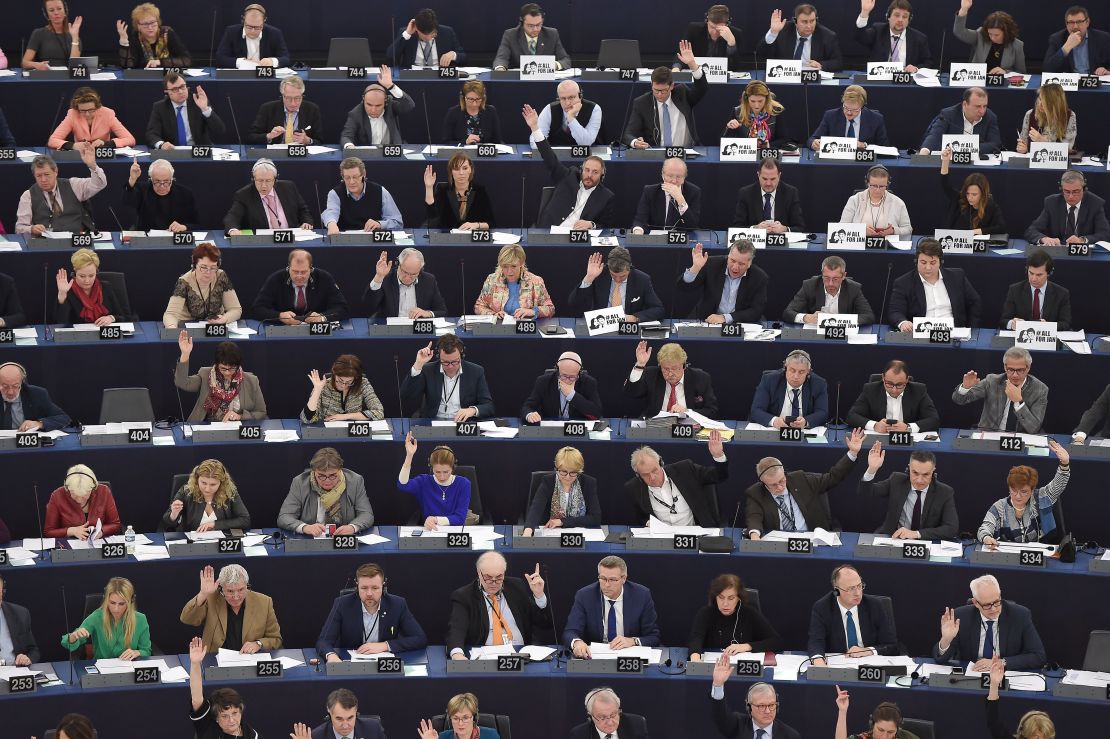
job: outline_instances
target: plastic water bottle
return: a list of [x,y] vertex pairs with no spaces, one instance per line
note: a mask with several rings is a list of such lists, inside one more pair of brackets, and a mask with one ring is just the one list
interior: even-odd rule
[[125,539],[126,553],[129,555],[134,555],[136,550],[136,536],[132,525],[128,525],[125,532]]

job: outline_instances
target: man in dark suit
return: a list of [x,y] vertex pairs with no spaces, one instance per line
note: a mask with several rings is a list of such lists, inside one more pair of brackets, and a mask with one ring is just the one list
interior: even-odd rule
[[931,451],[916,450],[911,453],[906,472],[893,472],[885,481],[877,482],[874,477],[885,460],[885,451],[877,440],[868,454],[868,467],[858,486],[858,492],[867,497],[887,498],[887,509],[884,521],[874,533],[898,539],[955,540],[959,533],[959,520],[954,498],[954,488],[936,480],[936,457]]
[[816,69],[828,72],[838,72],[844,67],[837,33],[826,26],[819,24],[815,6],[806,3],[796,6],[792,20],[784,20],[780,9],[776,9],[772,12],[769,29],[760,44],[760,56],[766,59],[797,59],[801,61],[803,69]]
[[825,258],[822,263],[821,274],[805,280],[784,311],[782,320],[792,323],[817,324],[817,313],[857,314],[859,326],[875,323],[875,315],[858,282],[847,278],[846,263],[841,257],[833,255]]
[[70,419],[66,413],[52,401],[46,388],[27,383],[27,370],[21,364],[14,362],[3,362],[0,367],[0,430],[15,430],[20,432],[37,431],[47,432],[63,428],[70,423]]
[[790,231],[805,232],[804,218],[797,187],[781,182],[781,168],[777,159],[763,159],[757,172],[757,182],[745,186],[739,189],[732,226],[742,228],[764,228],[770,233],[780,234]]
[[23,326],[26,322],[26,318],[14,279],[9,275],[0,272],[0,328],[17,328]]
[[1110,385],[1107,386],[1089,409],[1084,412],[1078,425],[1072,436],[1073,443],[1083,444],[1089,435],[1095,435],[1101,437],[1110,437]]
[[802,734],[778,719],[779,698],[775,689],[770,683],[756,682],[748,690],[745,703],[749,713],[743,714],[730,711],[724,692],[725,683],[736,670],[727,654],[722,654],[714,666],[712,688],[710,692],[712,716],[718,731],[726,739],[753,739],[759,731],[761,739],[769,735],[781,739],[800,739]]
[[1060,331],[1072,330],[1072,313],[1070,301],[1070,291],[1049,279],[1054,270],[1054,260],[1046,251],[1038,249],[1029,255],[1026,262],[1027,280],[1014,283],[1009,286],[1002,311],[1001,328],[1014,330],[1016,320],[1039,321],[1055,321]]
[[1110,34],[1103,30],[1090,28],[1090,18],[1086,9],[1079,6],[1072,6],[1065,13],[1065,29],[1053,33],[1048,39],[1047,48],[1043,63],[1043,72],[1073,72],[1082,74],[1105,75],[1110,73]]
[[253,69],[259,66],[286,67],[290,65],[290,53],[281,30],[267,23],[267,16],[263,5],[251,3],[244,10],[241,23],[230,25],[226,27],[216,52],[216,64],[218,68],[233,69]]
[[124,190],[123,200],[136,214],[135,227],[139,230],[167,230],[177,233],[187,231],[199,227],[199,219],[192,190],[174,180],[174,166],[167,159],[154,159],[148,167],[148,179],[140,184],[141,167],[135,158],[129,172],[129,178]]
[[514,69],[520,67],[520,56],[525,55],[541,55],[554,56],[557,69],[569,69],[573,66],[569,55],[562,45],[558,30],[553,27],[544,27],[544,12],[538,4],[529,2],[523,5],[520,10],[520,24],[504,31],[498,49],[491,66],[496,70]]
[[625,144],[633,148],[644,149],[651,147],[698,146],[699,141],[693,109],[708,91],[708,82],[704,71],[697,62],[689,41],[680,41],[678,58],[693,71],[693,85],[675,85],[671,69],[662,65],[654,69],[651,76],[652,91],[636,98],[632,105],[630,116],[622,139]]
[[765,457],[759,460],[756,467],[758,481],[745,490],[745,523],[751,539],[758,540],[765,531],[808,532],[820,528],[828,530],[834,527],[827,498],[828,492],[846,478],[855,464],[865,435],[861,429],[855,429],[845,440],[849,451],[824,474],[795,470],[787,471],[781,461],[774,457]]
[[946,608],[941,618],[941,634],[939,642],[933,647],[933,657],[939,662],[973,663],[973,670],[988,671],[995,655],[1002,659],[1007,670],[1024,671],[1040,671],[1048,660],[1042,641],[1033,623],[1030,610],[1012,601],[1002,599],[1000,585],[995,577],[988,574],[971,580],[971,603],[955,608]]
[[890,326],[907,333],[913,329],[912,318],[925,317],[951,318],[955,327],[978,327],[981,310],[980,296],[968,279],[962,268],[943,268],[943,249],[937,239],[925,238],[918,242],[915,263],[917,268],[899,276],[894,282],[890,302]]
[[697,243],[692,250],[692,264],[678,279],[678,289],[685,291],[701,290],[701,296],[689,317],[712,324],[733,323],[757,323],[763,320],[769,278],[766,272],[753,264],[755,253],[754,245],[746,239],[736,239],[730,245],[727,256],[709,257],[701,243]]
[[489,418],[495,415],[495,406],[488,387],[484,370],[480,365],[463,360],[466,345],[453,334],[446,334],[438,339],[434,353],[431,341],[417,352],[416,360],[402,382],[400,390],[403,404],[420,404],[413,417],[461,422],[471,418]]
[[336,598],[316,642],[316,652],[330,662],[338,662],[343,660],[340,650],[361,654],[394,653],[423,649],[427,643],[425,632],[413,616],[404,597],[385,592],[386,580],[383,568],[369,562],[356,569],[356,590]]
[[482,554],[477,560],[477,580],[455,590],[451,596],[451,610],[446,641],[446,648],[452,660],[467,660],[464,648],[477,646],[526,645],[532,644],[534,627],[552,627],[552,614],[537,563],[535,573],[526,573],[524,579],[517,577],[506,577],[507,563],[501,552],[491,551]]
[[563,634],[563,642],[570,647],[575,657],[586,659],[591,658],[590,644],[605,643],[615,650],[633,646],[657,647],[661,645],[661,637],[657,622],[656,611],[651,593],[647,587],[628,581],[626,562],[618,556],[610,555],[602,559],[597,566],[597,581],[576,591]]
[[[745,60],[740,52],[739,45],[743,30],[731,24],[731,13],[726,5],[718,4],[710,7],[706,14],[704,21],[689,22],[684,39],[690,45],[695,56],[700,58],[709,57],[727,57],[729,71],[740,71]],[[680,69],[683,60],[677,57],[671,66],[676,70]]]
[[813,664],[821,666],[825,665],[824,654],[843,654],[855,658],[877,655],[895,655],[900,653],[893,614],[886,611],[878,597],[864,594],[865,585],[857,569],[853,565],[843,564],[834,569],[831,577],[832,591],[815,602],[811,614],[807,650],[814,657]]
[[629,250],[622,246],[612,247],[604,261],[600,252],[593,253],[588,260],[586,275],[571,293],[567,302],[574,313],[583,313],[597,309],[619,305],[625,309],[625,322],[643,322],[660,320],[665,317],[665,310],[653,287],[651,277],[645,272],[633,267]]
[[537,378],[530,395],[523,405],[520,414],[521,418],[528,423],[536,424],[545,419],[578,419],[595,420],[604,416],[597,381],[583,369],[581,356],[570,350],[560,355],[555,368],[546,371]]
[[172,149],[176,146],[211,146],[216,139],[222,139],[226,130],[224,123],[212,107],[203,88],[197,85],[195,93],[190,97],[186,79],[172,70],[163,76],[163,87],[166,97],[153,104],[146,130],[146,143],[152,149]]
[[387,49],[386,55],[391,64],[402,68],[419,67],[447,67],[461,64],[465,59],[465,53],[452,26],[439,24],[435,11],[429,7],[417,11]]
[[812,371],[812,360],[805,350],[796,349],[787,354],[781,370],[769,370],[764,372],[754,394],[748,420],[764,426],[779,428],[790,426],[804,429],[823,425],[828,418],[828,402],[827,383],[823,378]]
[[861,0],[861,12],[855,23],[855,40],[868,50],[868,61],[879,62],[891,61],[901,64],[905,72],[916,73],[920,67],[933,67],[933,61],[927,36],[920,31],[909,27],[913,12],[910,0],[892,0],[886,13],[887,21],[868,25],[869,17],[875,6],[875,0]]
[[360,146],[399,145],[404,144],[399,125],[399,116],[415,110],[415,101],[392,81],[390,69],[387,65],[381,65],[378,81],[365,86],[360,103],[349,111],[340,136],[340,145],[345,149]]
[[695,525],[705,527],[720,527],[721,523],[715,484],[728,479],[728,464],[719,432],[711,431],[707,446],[714,463],[712,467],[697,464],[688,459],[664,465],[662,457],[649,446],[640,447],[632,454],[632,468],[637,476],[624,483],[624,490],[631,499],[637,511],[637,519],[640,525],[645,525],[651,516],[670,525]]
[[4,664],[25,667],[40,661],[41,656],[31,628],[31,616],[27,608],[5,600],[6,594],[6,582],[0,577],[0,622],[0,632],[7,634],[10,641],[10,651],[5,649],[6,645],[0,642],[0,659],[4,659]]
[[[868,431],[883,434],[893,431],[908,431],[915,433],[926,431],[936,431],[940,426],[938,413],[924,383],[913,382],[906,365],[901,359],[888,361],[879,379],[866,383],[847,415],[848,428],[863,428]],[[896,423],[887,423],[890,419]]]
[[283,78],[279,84],[281,99],[264,103],[259,108],[246,139],[247,144],[294,143],[306,145],[325,140],[320,109],[315,103],[305,100],[306,87],[302,78],[296,75]]
[[278,321],[286,325],[332,321],[343,321],[349,316],[348,303],[332,275],[325,270],[312,267],[312,254],[302,249],[294,249],[289,254],[286,269],[276,271],[267,278],[253,304],[251,310],[252,317],[261,321]]
[[427,318],[444,317],[447,311],[445,301],[439,290],[437,281],[434,275],[424,270],[424,255],[414,247],[405,247],[398,256],[396,268],[392,267],[386,251],[382,251],[375,269],[375,275],[363,294],[363,302],[371,319],[380,313],[383,317]]
[[1101,197],[1087,190],[1085,174],[1075,170],[1068,170],[1062,174],[1060,182],[1060,193],[1047,196],[1041,212],[1026,231],[1025,237],[1028,241],[1050,246],[1075,243],[1094,243],[1110,239],[1110,227],[1105,210],[1106,201]]
[[687,165],[683,159],[669,158],[664,161],[662,168],[662,183],[644,186],[633,222],[632,233],[641,234],[648,230],[670,229],[695,230],[700,226],[701,206],[701,187],[687,181]]
[[856,138],[858,147],[862,149],[869,144],[888,146],[889,140],[883,114],[875,110],[866,107],[868,96],[866,89],[862,86],[853,84],[846,87],[842,97],[842,106],[825,111],[817,128],[806,144],[815,151],[820,151],[822,137],[826,136]]
[[554,191],[546,206],[538,216],[536,227],[566,226],[576,230],[604,228],[613,224],[614,193],[602,184],[605,176],[605,163],[600,157],[592,156],[585,159],[580,167],[568,167],[563,165],[552,150],[550,143],[539,129],[537,112],[527,103],[523,109],[523,119],[532,132],[531,137],[542,157],[554,185]]
[[349,689],[341,688],[330,692],[326,701],[327,721],[311,730],[311,739],[352,739],[356,736],[360,739],[386,739],[386,734],[380,719],[359,715],[357,696]]
[[242,230],[265,229],[313,229],[315,219],[293,181],[277,179],[277,168],[270,159],[261,158],[251,168],[252,183],[236,190],[230,209],[222,220],[228,237],[238,235]]
[[956,387],[951,396],[953,402],[960,406],[983,400],[983,409],[976,427],[983,430],[1042,434],[1049,390],[1046,384],[1030,374],[1032,359],[1031,353],[1023,347],[1013,346],[1006,350],[1003,356],[1004,373],[988,374],[982,381],[973,369],[965,373],[961,384]]
[[920,148],[920,154],[928,154],[941,151],[944,134],[963,135],[970,129],[970,133],[979,137],[979,154],[998,154],[1002,148],[1001,137],[997,117],[988,107],[988,95],[984,88],[971,87],[964,90],[962,103],[942,109],[928,126]]
[[640,416],[650,418],[662,413],[684,414],[689,408],[709,417],[715,417],[718,410],[717,399],[713,390],[711,376],[705,371],[689,366],[686,351],[677,343],[667,343],[660,348],[657,358],[657,366],[647,367],[652,351],[645,341],[640,341],[636,348],[636,363],[624,383],[624,394],[629,397],[647,399]]
[[625,713],[621,710],[621,699],[612,688],[603,687],[590,690],[585,699],[585,706],[588,720],[577,726],[573,727],[570,733],[570,739],[598,739],[598,737],[618,736],[624,739],[647,739],[648,733],[646,719],[640,715]]

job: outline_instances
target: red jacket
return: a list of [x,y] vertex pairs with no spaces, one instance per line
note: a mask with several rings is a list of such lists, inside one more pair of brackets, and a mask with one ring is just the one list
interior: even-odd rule
[[67,538],[67,528],[80,525],[95,526],[97,519],[101,520],[104,537],[117,534],[121,531],[120,519],[111,490],[105,484],[99,484],[93,491],[89,499],[87,515],[64,487],[57,488],[52,494],[46,507],[46,516],[44,526],[44,537]]

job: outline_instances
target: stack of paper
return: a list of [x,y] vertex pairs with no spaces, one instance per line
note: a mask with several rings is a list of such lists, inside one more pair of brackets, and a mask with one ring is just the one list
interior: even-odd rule
[[540,527],[534,530],[534,536],[545,537],[559,537],[565,533],[573,533],[582,535],[585,541],[592,542],[603,542],[605,538],[605,532],[600,529],[574,527],[568,528],[553,528],[549,529]]
[[275,429],[264,429],[265,438],[263,439],[267,442],[283,442],[296,441],[300,438],[295,430]]
[[658,664],[662,656],[662,649],[639,646],[634,646],[616,650],[611,649],[607,643],[595,643],[589,645],[590,652],[592,659],[615,659],[619,657],[637,657],[645,661],[649,664]]
[[470,650],[470,660],[490,659],[494,659],[501,656],[516,654],[516,648],[512,645],[491,645],[489,646],[475,647]]
[[287,656],[274,657],[268,652],[260,652],[253,654],[245,654],[232,650],[220,648],[217,654],[217,664],[221,667],[229,667],[251,665],[261,662],[276,660],[281,662],[283,669],[288,669],[305,664],[301,661]]
[[[1021,672],[1012,672],[1007,670],[1003,675],[1008,682],[1010,690],[1028,692],[1043,692],[1047,690],[1047,682],[1044,676],[1039,673]],[[973,670],[974,663],[969,662],[965,670],[965,675],[969,677],[979,677],[987,672]]]
[[[741,661],[752,661],[757,662],[763,665],[765,661],[765,653],[759,652],[757,653],[737,653],[729,656],[729,662],[734,665]],[[710,651],[702,653],[702,661],[709,663],[718,661],[722,655],[721,651]]]
[[886,656],[872,655],[859,658],[855,658],[844,655],[830,656],[826,658],[827,667],[856,667],[861,665],[868,666],[905,666],[908,674],[916,670],[918,666],[912,657],[900,656]]
[[392,540],[377,534],[366,534],[358,537],[358,540],[362,543],[372,546],[378,544],[388,542]]
[[925,541],[917,540],[897,539],[876,536],[873,541],[873,545],[880,546],[902,547],[909,542],[929,544],[930,557],[960,557],[963,553],[963,547],[959,542],[943,541]]
[[706,528],[698,526],[675,526],[662,521],[653,516],[649,516],[648,527],[634,527],[630,529],[634,536],[642,538],[672,538],[677,535],[688,535],[699,536],[703,535],[714,536],[720,535],[722,529],[716,528]]
[[819,545],[830,546],[842,546],[841,541],[838,533],[827,531],[819,527],[812,532],[787,532],[775,530],[761,536],[763,540],[778,541],[786,541],[792,538],[806,538],[811,540],[815,546]]
[[134,555],[137,561],[147,561],[161,559],[169,559],[169,554],[166,545],[148,545],[138,544]]
[[355,651],[350,651],[350,662],[363,662],[376,661],[381,658],[387,658],[397,656],[393,653],[388,651],[371,654],[360,654]]
[[1110,672],[1103,672],[1068,669],[1065,675],[1060,682],[1064,684],[1071,684],[1102,688],[1107,686],[1110,681]]
[[5,549],[6,550],[10,566],[14,567],[27,566],[33,566],[38,555],[34,552],[22,547],[10,547]]
[[774,668],[774,679],[777,681],[796,681],[798,678],[799,671],[803,663],[809,664],[807,656],[799,655],[777,654],[775,658],[777,663]]

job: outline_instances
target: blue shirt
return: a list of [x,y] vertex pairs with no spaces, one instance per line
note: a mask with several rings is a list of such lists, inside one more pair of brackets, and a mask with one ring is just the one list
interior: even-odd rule
[[471,495],[471,489],[469,479],[458,475],[446,489],[439,485],[432,474],[423,474],[410,478],[408,483],[397,483],[398,490],[416,496],[424,516],[445,516],[451,525],[462,525],[465,520]]
[[1088,37],[1085,36],[1082,42],[1076,47],[1071,52],[1073,68],[1075,72],[1086,74],[1091,73],[1089,59],[1089,48]]
[[502,309],[505,313],[510,315],[520,308],[520,282],[507,282],[509,295]]
[[[797,503],[787,490],[780,497],[771,493],[777,507],[781,498],[785,497],[787,504],[792,511],[795,525],[795,531],[799,533],[804,533],[809,531],[805,518]],[[780,524],[782,518],[781,509],[780,511]]]
[[725,277],[721,298],[718,308],[718,312],[724,316],[726,323],[732,323],[732,314],[735,308],[738,292],[743,276],[735,278],[730,276],[726,266]]
[[[394,200],[388,190],[382,187],[382,217],[380,221],[382,228],[386,230],[403,230],[402,216]],[[327,206],[322,215],[322,221],[325,227],[330,223],[334,222],[338,223],[341,207],[339,197],[334,190],[329,190],[327,198]],[[360,201],[368,193],[365,187],[362,192],[357,198],[347,189],[347,195],[356,201]]]

